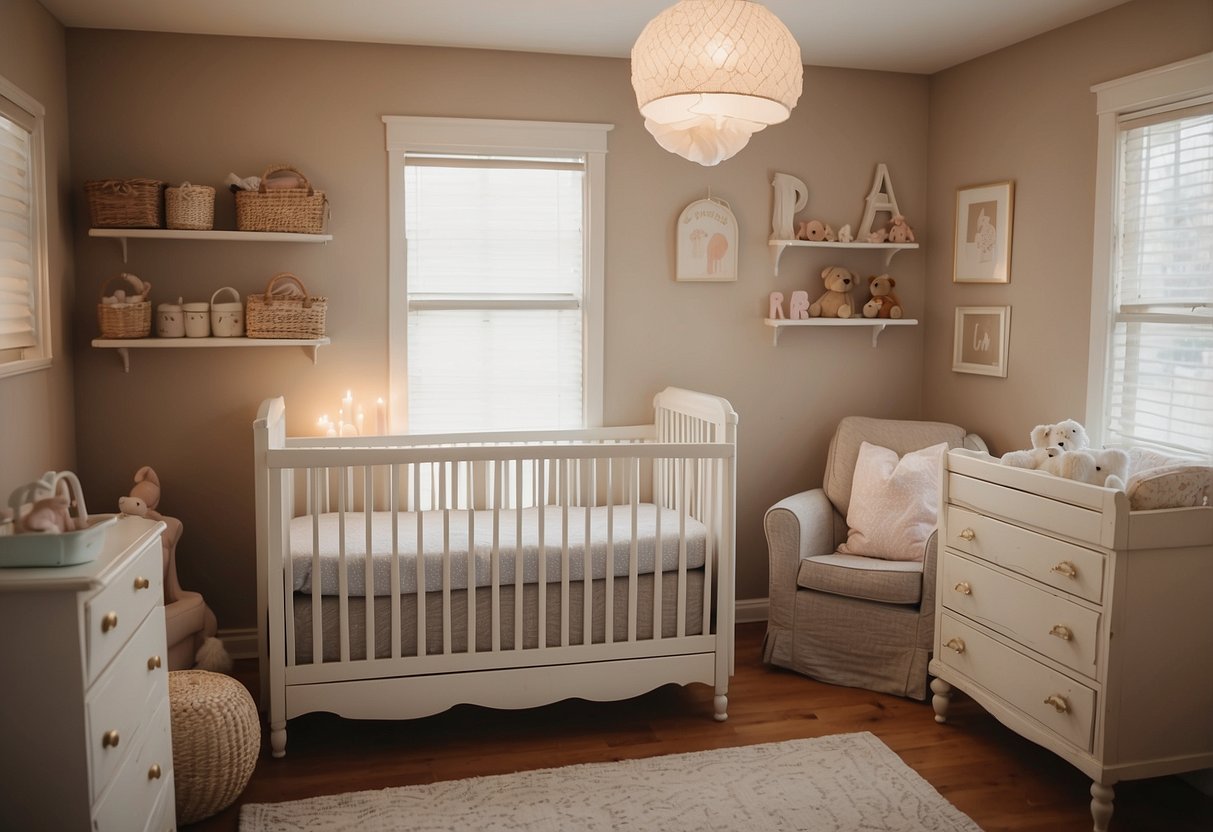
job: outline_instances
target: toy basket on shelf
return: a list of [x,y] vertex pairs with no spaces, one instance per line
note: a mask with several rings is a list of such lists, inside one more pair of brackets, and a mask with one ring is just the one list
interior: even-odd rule
[[[150,286],[131,274],[121,273],[110,278],[102,285],[101,300],[97,306],[98,321],[102,338],[111,339],[130,339],[147,337],[150,333],[151,319]],[[131,297],[139,299],[132,302],[104,303],[106,289],[116,280],[125,280],[136,293]]]
[[92,226],[100,228],[159,228],[163,226],[163,208],[162,191],[167,184],[158,180],[144,178],[94,180],[86,181],[84,186],[88,200]]
[[[255,191],[238,190],[235,195],[237,229],[241,231],[310,233],[315,234],[322,233],[326,217],[327,199],[325,193],[314,189],[303,173],[288,165],[275,165],[267,168],[262,174],[259,189]],[[273,174],[281,171],[294,172],[302,186],[291,188],[279,188],[267,187],[267,181]]]
[[212,186],[194,185],[185,181],[180,187],[167,187],[164,195],[166,220],[168,229],[191,230],[209,230],[213,229],[215,190]]
[[312,339],[324,336],[327,305],[327,298],[311,296],[300,280],[294,274],[283,272],[271,278],[263,294],[250,294],[247,299],[245,327],[247,338]]

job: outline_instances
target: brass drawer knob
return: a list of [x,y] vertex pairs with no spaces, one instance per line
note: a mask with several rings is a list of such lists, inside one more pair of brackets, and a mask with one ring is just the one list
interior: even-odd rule
[[134,588],[136,591],[148,589],[150,586],[150,580],[141,576],[137,576],[134,581]]
[[1044,704],[1050,705],[1059,713],[1065,714],[1070,712],[1070,706],[1065,697],[1059,694],[1051,694],[1043,700]]
[[959,533],[959,537],[965,541],[970,542],[976,538],[976,532],[971,528],[965,528]]
[[955,591],[964,595],[972,595],[971,585],[966,581],[961,581],[955,585],[954,589]]
[[103,734],[102,741],[103,748],[118,747],[120,739],[119,731],[111,729]]
[[1077,569],[1072,562],[1064,560],[1050,568],[1050,572],[1055,572],[1070,578],[1076,578],[1078,574]]
[[955,637],[950,639],[950,640],[943,645],[959,654],[965,652],[965,644],[962,639]]
[[101,621],[101,632],[106,633],[117,627],[119,619],[117,613],[112,611],[105,614]]
[[149,657],[147,664],[148,670],[151,671],[158,669],[162,666],[162,661],[160,656],[157,655]]
[[1048,633],[1065,641],[1068,641],[1072,639],[1072,631],[1066,626],[1058,624],[1053,626]]
[[161,767],[157,763],[153,763],[148,770],[148,780],[160,779],[162,775]]

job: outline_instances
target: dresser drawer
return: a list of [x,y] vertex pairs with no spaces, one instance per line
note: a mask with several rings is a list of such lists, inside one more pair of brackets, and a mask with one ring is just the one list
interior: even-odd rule
[[139,626],[153,606],[163,603],[163,556],[159,535],[129,563],[102,589],[86,602],[84,616],[87,652],[87,678],[90,684],[102,672]]
[[941,560],[943,579],[939,589],[943,606],[960,613],[1003,634],[1015,641],[1090,677],[1095,678],[1100,616],[1097,612],[1049,592],[1029,581],[1006,574],[946,550]]
[[166,699],[142,733],[140,741],[121,766],[109,787],[95,806],[93,816],[93,832],[129,832],[148,828],[151,821],[162,821],[165,816],[165,806],[176,806],[170,798],[173,793],[171,727],[169,705]]
[[1022,714],[1034,720],[1065,741],[1084,751],[1091,751],[1092,744],[1096,691],[999,642],[976,627],[944,612],[938,623],[941,648],[935,659],[967,676],[988,692],[1005,701]]
[[129,641],[126,647],[86,695],[85,706],[93,800],[100,795],[133,746],[139,744],[144,723],[160,702],[167,702],[167,684],[168,664],[164,649],[166,636],[163,606],[157,605]]
[[1078,546],[979,514],[950,504],[946,513],[946,546],[969,554],[1093,602],[1101,603],[1103,594],[1105,557],[1101,552]]
[[1016,524],[1049,530],[1051,534],[1092,545],[1111,545],[1111,528],[1103,512],[989,481],[951,472],[948,475],[949,502],[960,503],[974,508],[980,513],[1004,518]]
[[169,773],[162,787],[160,796],[146,827],[144,832],[174,832],[177,828],[176,823],[174,774]]

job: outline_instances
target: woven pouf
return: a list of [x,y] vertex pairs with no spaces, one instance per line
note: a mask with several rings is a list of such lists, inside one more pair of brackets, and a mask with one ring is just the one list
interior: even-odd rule
[[177,822],[183,825],[209,817],[232,804],[247,785],[255,767],[261,744],[260,721],[254,701],[244,686],[229,676],[202,670],[182,670],[169,673],[169,687]]

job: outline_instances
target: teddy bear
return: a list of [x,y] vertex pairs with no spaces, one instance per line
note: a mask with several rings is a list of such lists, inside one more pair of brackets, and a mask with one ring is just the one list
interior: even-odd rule
[[798,227],[797,234],[798,239],[810,241],[825,241],[826,237],[828,226],[817,219],[813,219],[806,222],[802,222]]
[[1119,447],[1094,450],[1075,450],[1057,454],[1046,459],[1038,468],[1053,475],[1094,485],[1121,490],[1125,490],[1129,467],[1129,454]]
[[898,214],[893,217],[887,231],[887,238],[889,242],[901,244],[915,242],[915,237],[912,228],[906,223],[903,215]]
[[827,317],[850,318],[855,312],[855,304],[851,291],[859,277],[843,267],[832,266],[824,269],[821,274],[825,287],[825,292],[809,305],[809,317]]
[[895,279],[886,274],[868,277],[868,286],[871,297],[862,308],[864,318],[884,318],[899,319],[904,315],[900,301],[893,290],[896,284]]
[[1056,424],[1045,424],[1034,427],[1030,433],[1032,449],[1011,451],[1003,455],[1000,460],[1003,465],[1032,469],[1039,468],[1050,455],[1041,452],[1056,447],[1058,454],[1086,449],[1090,444],[1088,435],[1082,425],[1074,420],[1068,419]]
[[128,496],[120,497],[118,503],[119,510],[122,514],[156,519],[160,519],[159,515],[155,510],[159,503],[161,492],[160,482],[157,473],[149,466],[143,466],[137,470],[134,479],[134,484]]

